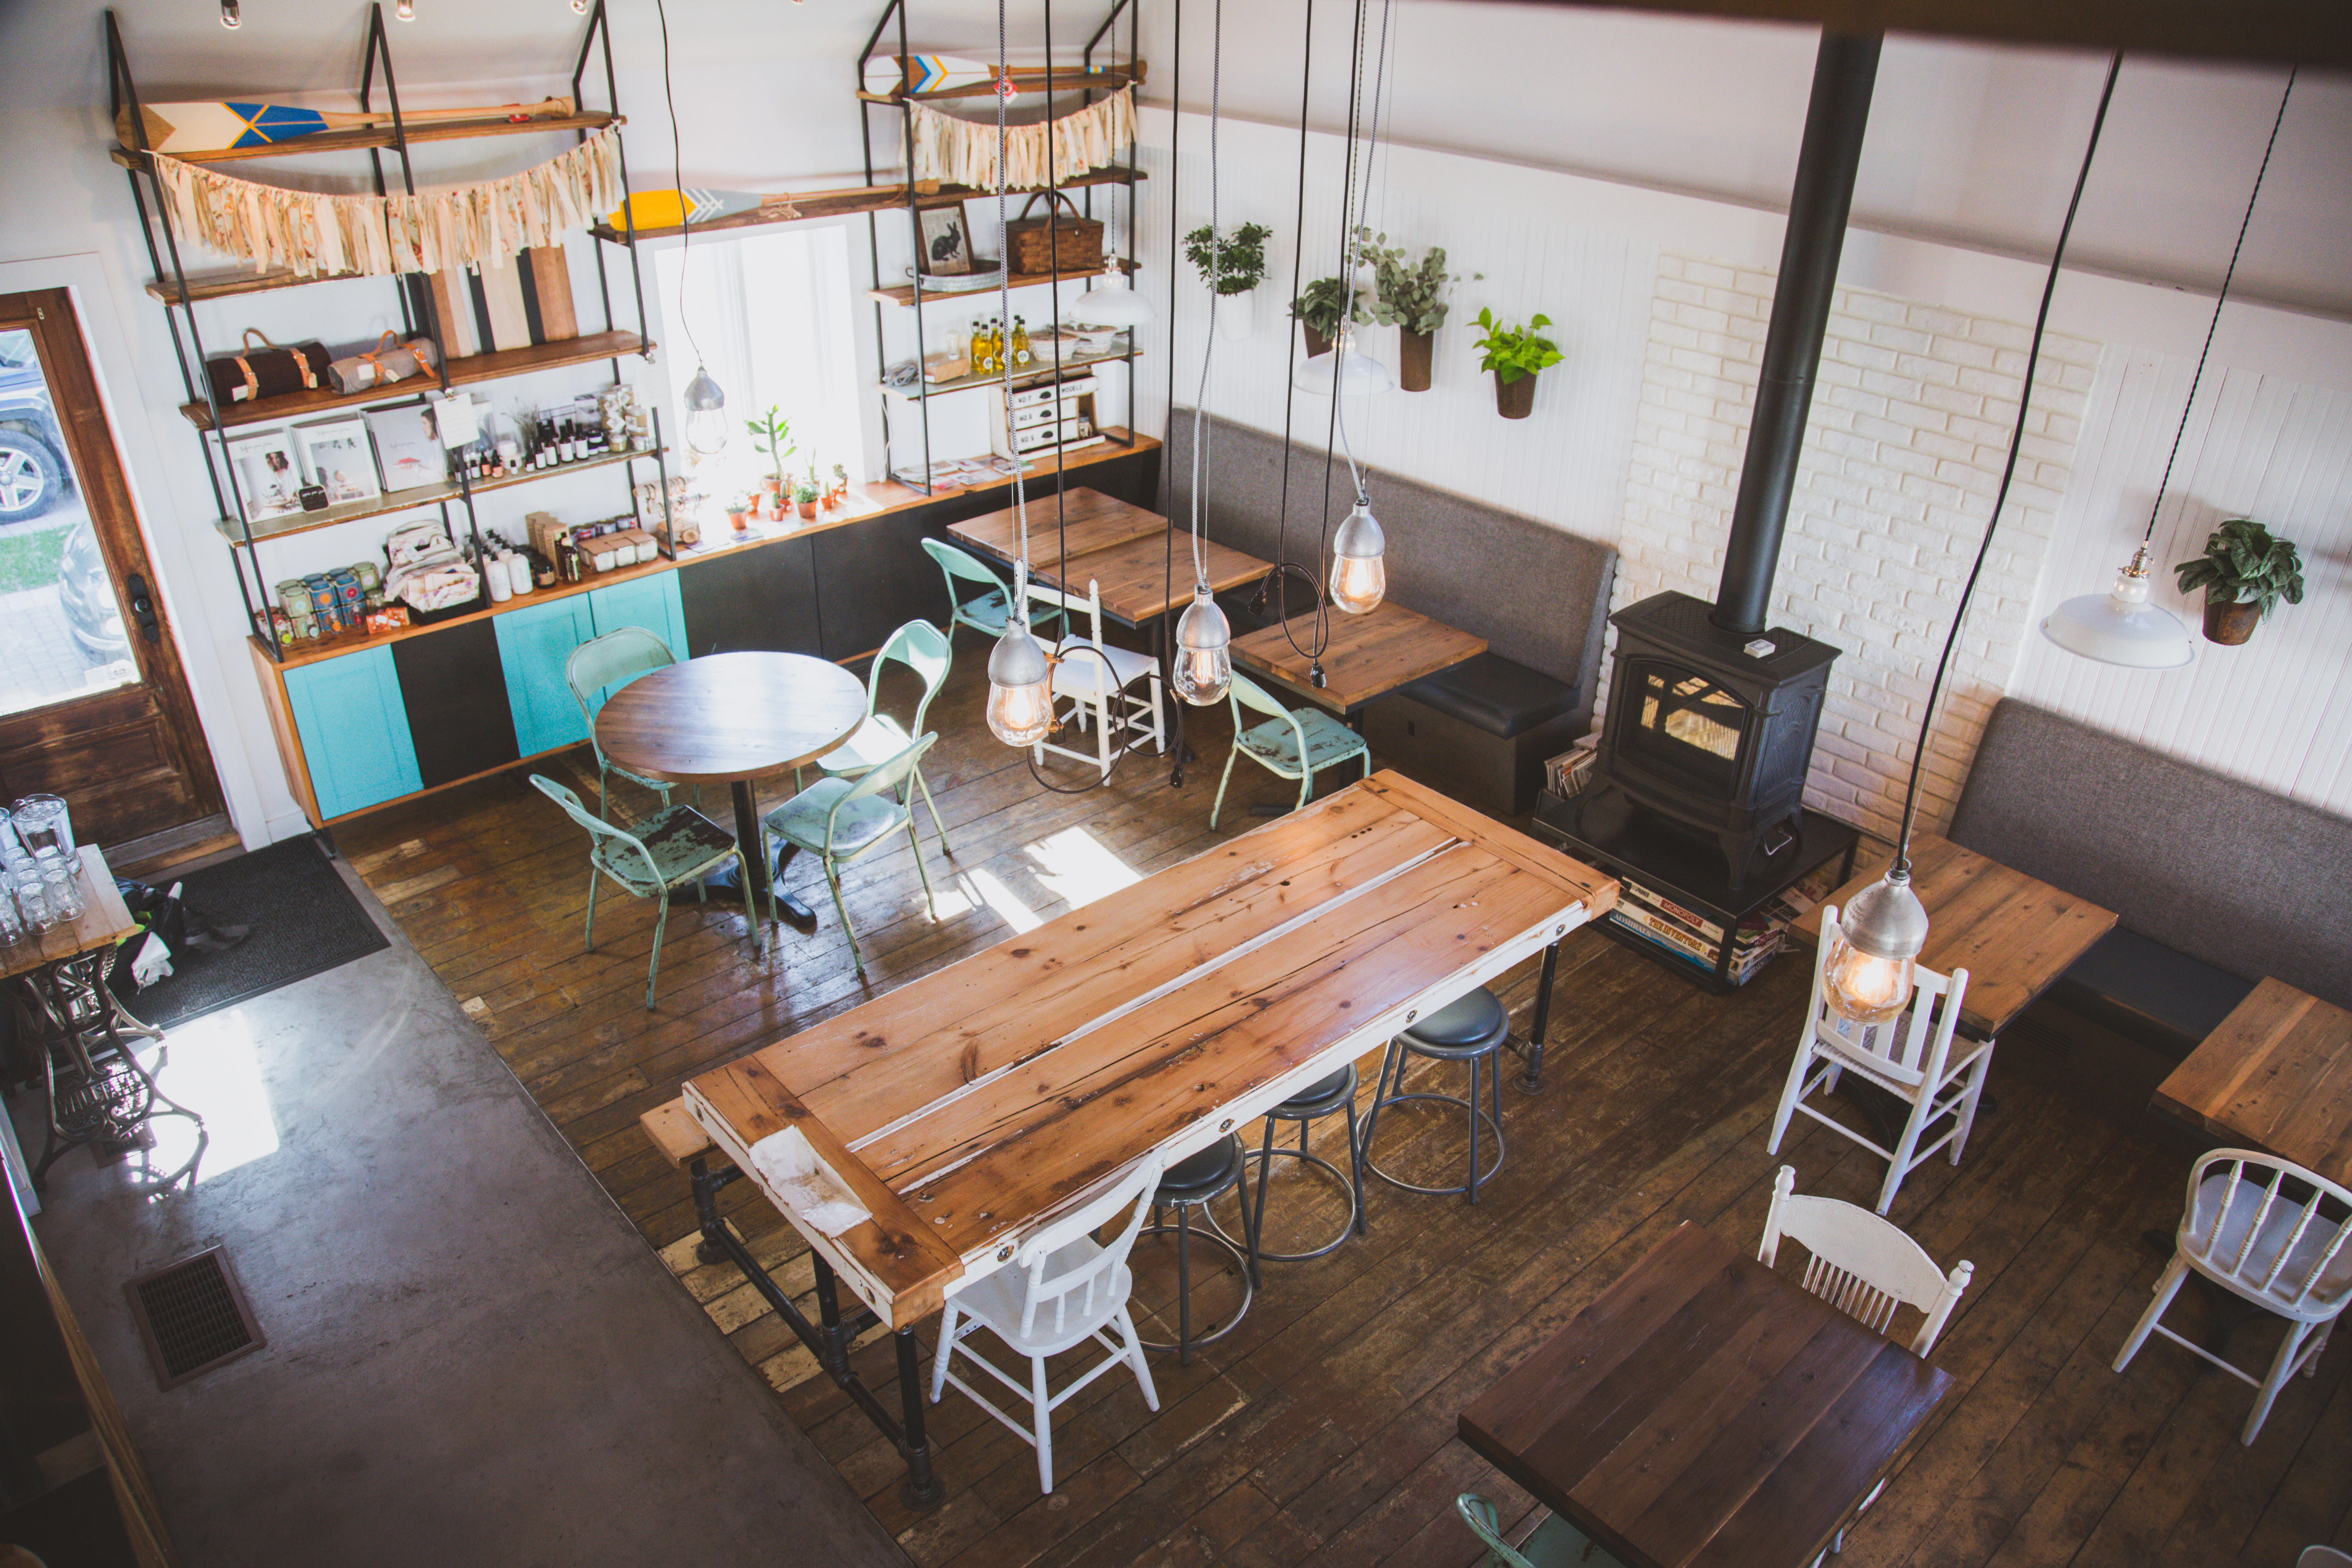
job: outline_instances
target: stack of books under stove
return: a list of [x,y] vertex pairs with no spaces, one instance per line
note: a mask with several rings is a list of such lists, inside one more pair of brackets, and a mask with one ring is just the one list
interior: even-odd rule
[[[1717,973],[1727,935],[1724,926],[1687,909],[1666,895],[1624,877],[1622,900],[1607,918],[1711,978]],[[1733,984],[1745,984],[1785,944],[1787,928],[1811,911],[1837,884],[1830,867],[1823,868],[1774,898],[1729,933],[1733,949],[1727,976]]]

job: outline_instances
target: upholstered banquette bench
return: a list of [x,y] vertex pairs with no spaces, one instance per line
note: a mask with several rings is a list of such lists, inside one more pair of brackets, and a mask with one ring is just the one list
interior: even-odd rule
[[2145,1110],[2149,1091],[2267,974],[2327,1000],[2352,1006],[2352,820],[2199,767],[2011,698],[1996,704],[1948,831],[1953,841],[2116,911],[2120,921],[2003,1037],[2003,1056],[2013,1063],[2033,1062],[2120,1109]]
[[[1381,762],[1491,815],[1512,816],[1532,809],[1546,758],[1562,752],[1589,725],[1616,560],[1614,548],[1521,515],[1384,473],[1371,479],[1374,510],[1388,539],[1387,593],[1402,605],[1486,638],[1488,653],[1406,687],[1364,710],[1363,730]],[[1352,500],[1349,469],[1317,446],[1291,443],[1286,506],[1280,437],[1213,418],[1201,517],[1210,538],[1265,559],[1313,563],[1320,524],[1336,523]],[[1172,513],[1181,526],[1191,519],[1191,410],[1180,408],[1171,421],[1168,454]],[[1252,608],[1253,586],[1220,597],[1239,636],[1275,621],[1275,605]],[[1304,602],[1304,585],[1293,583],[1292,604]],[[1326,467],[1330,467],[1329,516],[1326,518]]]

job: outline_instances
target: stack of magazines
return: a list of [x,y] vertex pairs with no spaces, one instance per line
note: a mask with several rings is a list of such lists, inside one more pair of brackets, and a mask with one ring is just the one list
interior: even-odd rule
[[1732,947],[1727,977],[1733,984],[1745,984],[1785,943],[1787,927],[1811,910],[1836,885],[1832,869],[1825,865],[1779,895],[1727,932],[1723,925],[1685,907],[1667,895],[1629,878],[1620,879],[1623,896],[1607,918],[1711,978],[1717,973],[1727,936]]

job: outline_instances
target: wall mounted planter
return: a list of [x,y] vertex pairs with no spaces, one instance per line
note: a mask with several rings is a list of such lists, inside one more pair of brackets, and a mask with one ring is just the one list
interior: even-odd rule
[[1406,392],[1422,392],[1431,389],[1434,333],[1417,332],[1399,328],[1399,384]]
[[1538,377],[1534,374],[1524,375],[1514,381],[1505,381],[1500,372],[1494,372],[1497,413],[1506,419],[1523,419],[1529,416],[1532,411]]

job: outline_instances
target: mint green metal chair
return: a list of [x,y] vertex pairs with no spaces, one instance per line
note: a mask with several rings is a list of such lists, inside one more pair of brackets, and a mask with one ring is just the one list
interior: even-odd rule
[[665,808],[670,805],[671,783],[645,777],[613,765],[594,740],[594,722],[611,691],[650,671],[675,664],[675,656],[663,639],[647,628],[623,626],[577,646],[566,660],[565,679],[586,721],[599,769],[600,818],[610,822],[609,776],[614,773],[656,792]]
[[[584,946],[593,952],[596,896],[600,880],[607,877],[635,896],[656,899],[658,910],[649,967],[646,1005],[652,1008],[670,891],[693,882],[705,903],[709,898],[700,879],[740,854],[734,837],[688,805],[672,806],[624,830],[587,813],[578,796],[567,787],[536,773],[530,782],[564,809],[592,837],[591,868]],[[751,913],[757,948],[763,957],[765,929],[755,909]]]
[[1495,1506],[1481,1495],[1465,1492],[1457,1497],[1457,1510],[1488,1550],[1478,1568],[1625,1568],[1622,1562],[1589,1538],[1570,1521],[1556,1513],[1550,1515],[1516,1549],[1503,1540]]
[[[924,550],[942,567],[951,613],[945,631],[951,640],[955,626],[970,626],[992,638],[1001,637],[1005,629],[1011,595],[1008,584],[982,559],[942,541],[927,537],[921,541]],[[1056,612],[1052,605],[1032,605],[1028,612],[1033,628],[1051,619]],[[959,582],[983,585],[984,591],[969,599],[960,597]]]
[[[1361,735],[1317,707],[1294,713],[1250,680],[1237,674],[1233,677],[1229,692],[1235,736],[1213,810],[1210,826],[1215,828],[1235,760],[1244,754],[1279,777],[1299,781],[1298,808],[1311,800],[1316,772],[1360,757],[1364,777],[1371,773],[1370,746]],[[1273,717],[1253,728],[1245,728],[1244,706]]]
[[[908,833],[933,921],[938,917],[909,805],[902,804],[903,785],[938,737],[927,732],[896,755],[872,766],[855,781],[835,777],[823,778],[766,815],[765,832],[822,858],[829,888],[852,949],[856,972],[864,976],[863,961],[841,889],[839,868],[857,861],[889,841],[901,827]],[[775,889],[772,878],[770,892],[773,919]]]
[[[877,713],[878,689],[884,665],[894,661],[904,665],[923,681],[923,692],[915,708],[911,731],[922,732],[929,707],[946,679],[952,660],[950,635],[919,618],[897,629],[875,657],[867,677],[868,705],[865,721],[840,747],[818,759],[817,766],[825,777],[857,778],[906,750],[912,742],[910,732],[888,714]],[[950,854],[942,822],[919,765],[911,775],[930,813],[943,851]]]

